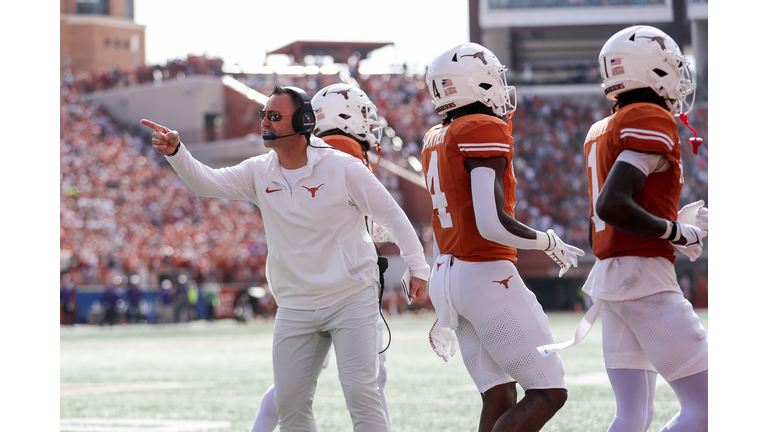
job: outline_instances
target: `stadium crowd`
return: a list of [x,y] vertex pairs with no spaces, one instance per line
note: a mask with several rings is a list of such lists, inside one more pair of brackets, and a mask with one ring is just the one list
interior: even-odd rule
[[92,103],[82,103],[75,92],[63,91],[61,99],[61,127],[60,163],[61,173],[60,233],[60,249],[72,252],[68,268],[72,281],[78,285],[104,284],[116,275],[138,273],[143,281],[157,281],[158,275],[187,269],[196,277],[202,276],[222,282],[262,280],[266,253],[263,227],[258,210],[249,202],[208,200],[193,194],[165,162],[150,152],[150,140],[140,131],[121,130],[103,109]]
[[[99,104],[81,101],[80,94],[193,74],[222,75],[220,59],[193,57],[159,66],[146,66],[134,71],[114,71],[63,77],[60,95],[60,249],[67,254],[67,282],[79,285],[106,285],[117,275],[138,274],[147,285],[157,284],[159,275],[184,272],[196,280],[210,280],[222,283],[264,283],[266,244],[259,210],[249,202],[201,198],[186,187],[163,158],[152,151],[148,133],[138,127],[121,128]],[[515,145],[515,172],[518,179],[516,217],[525,224],[540,229],[553,228],[567,242],[588,250],[588,200],[582,141],[592,123],[608,115],[611,103],[600,95],[548,97],[519,95],[518,108],[513,118]],[[357,83],[370,96],[389,125],[382,143],[382,156],[405,167],[409,156],[420,157],[423,134],[440,120],[426,90],[423,75],[392,75],[356,76]],[[307,89],[310,96],[319,88],[339,81],[338,75],[237,75],[246,85],[268,95],[275,84],[294,85]],[[701,147],[696,157],[684,143],[683,159],[686,183],[680,203],[707,198],[707,145]],[[691,115],[691,124],[707,143],[707,105],[700,103]],[[379,168],[375,172],[386,186],[396,186],[397,178]],[[681,142],[686,143],[691,133],[680,125]],[[432,237],[424,235],[426,249]]]
[[63,85],[70,90],[83,94],[132,86],[147,83],[160,83],[164,80],[171,79],[182,79],[186,76],[197,75],[206,75],[221,76],[223,61],[219,58],[210,58],[206,56],[195,56],[191,55],[184,59],[175,59],[167,61],[165,65],[143,65],[136,68],[121,69],[116,67],[91,72],[81,71],[73,75],[67,68],[62,78]]

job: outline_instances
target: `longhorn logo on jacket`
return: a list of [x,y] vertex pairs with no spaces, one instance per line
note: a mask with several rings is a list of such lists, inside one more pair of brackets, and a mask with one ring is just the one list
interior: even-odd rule
[[309,188],[305,186],[302,185],[302,187],[306,189],[311,193],[311,197],[314,198],[316,193],[324,184],[324,183],[317,186],[318,187]]

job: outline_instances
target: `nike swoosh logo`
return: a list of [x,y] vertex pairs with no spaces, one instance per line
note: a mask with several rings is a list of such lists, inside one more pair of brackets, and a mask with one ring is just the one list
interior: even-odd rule
[[282,189],[278,189],[270,190],[268,186],[266,189],[266,193],[271,193],[279,191],[283,190]]

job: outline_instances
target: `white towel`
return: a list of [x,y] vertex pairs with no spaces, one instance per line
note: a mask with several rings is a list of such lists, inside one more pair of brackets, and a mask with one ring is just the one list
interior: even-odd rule
[[587,312],[578,325],[576,331],[574,338],[566,342],[550,344],[537,347],[537,349],[544,358],[558,351],[577,344],[587,335],[594,323],[601,307],[602,301],[601,299],[596,299],[594,303]]
[[451,267],[452,255],[448,254],[441,254],[436,260],[431,273],[429,288],[429,294],[437,315],[439,327],[446,327],[455,330],[458,325],[458,314],[454,307],[450,293]]

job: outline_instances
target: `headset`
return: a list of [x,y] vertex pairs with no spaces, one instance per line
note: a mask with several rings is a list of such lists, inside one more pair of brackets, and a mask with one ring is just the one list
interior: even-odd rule
[[279,136],[274,134],[264,134],[263,139],[268,140],[273,140],[295,135],[305,135],[308,141],[316,125],[316,117],[311,104],[311,100],[308,96],[305,91],[297,87],[289,86],[282,87],[288,91],[299,96],[302,102],[301,106],[294,111],[292,118],[292,126],[295,133],[293,134]]
[[311,134],[316,125],[316,117],[311,104],[311,100],[308,96],[305,91],[297,87],[290,86],[286,86],[285,89],[295,94],[299,95],[302,101],[302,105],[294,112],[292,119],[292,125],[295,132],[302,134]]

